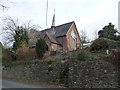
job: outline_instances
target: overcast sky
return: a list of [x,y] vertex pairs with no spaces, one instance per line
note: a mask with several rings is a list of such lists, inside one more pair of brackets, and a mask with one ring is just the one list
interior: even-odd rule
[[0,10],[0,21],[1,27],[3,23],[4,24],[1,19],[5,17],[5,16],[9,16],[15,19],[18,18],[20,21],[25,22],[30,20],[32,23],[32,24],[41,26],[43,28],[51,27],[52,20],[54,12],[54,7],[55,9],[55,24],[58,25],[73,21],[75,21],[78,30],[80,33],[80,30],[86,30],[88,36],[91,40],[94,36],[94,32],[97,31],[101,30],[102,28],[110,22],[111,22],[116,26],[114,27],[118,29],[118,3],[120,0],[48,0],[48,22],[47,27],[46,24],[46,2],[47,0],[8,0],[11,2],[4,2],[4,4],[10,7],[7,11],[4,11],[4,12]]

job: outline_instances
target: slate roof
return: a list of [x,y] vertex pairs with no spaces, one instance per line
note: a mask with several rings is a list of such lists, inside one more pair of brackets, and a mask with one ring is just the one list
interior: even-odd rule
[[52,34],[46,32],[46,34],[52,43],[59,44],[57,40],[56,41],[56,37]]
[[28,31],[29,41],[29,47],[35,47],[36,45],[36,43],[38,39],[39,31],[32,29]]
[[[39,32],[36,32],[36,39],[41,38],[43,38],[47,35],[51,42],[56,44],[60,44],[60,45],[62,44],[58,41],[57,40],[56,38],[58,37],[65,36],[67,33],[69,29],[74,22],[73,20],[72,22],[70,22],[60,25],[54,27],[54,28],[55,33],[53,33],[53,28],[48,28],[43,30]],[[36,42],[36,40],[31,40],[34,41],[30,43],[34,45],[29,45],[31,46],[35,46]]]
[[[58,37],[66,35],[66,34],[68,31],[70,27],[74,22],[74,21],[60,25],[56,26],[54,30],[55,30],[55,37]],[[45,36],[45,32],[52,33],[50,32],[54,29],[51,28],[50,28],[40,31],[40,36],[44,37]]]

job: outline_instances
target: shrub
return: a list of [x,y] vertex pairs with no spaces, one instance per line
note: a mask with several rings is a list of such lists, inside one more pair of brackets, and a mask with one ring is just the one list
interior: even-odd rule
[[119,49],[120,47],[120,41],[117,41],[118,47]]
[[116,41],[104,38],[100,38],[98,39],[97,39],[92,43],[90,47],[90,51],[99,51],[103,50],[116,48],[118,45]]
[[46,62],[48,63],[46,64],[52,64],[52,61],[50,60]]
[[53,56],[54,56],[58,53],[55,51],[51,51],[50,55]]
[[48,67],[48,72],[51,72],[53,69],[53,67]]
[[36,44],[36,47],[35,47],[38,58],[42,58],[44,55],[47,49],[47,47],[46,43],[44,39],[40,38],[40,40],[39,38]]
[[59,59],[55,61],[57,62],[56,63],[60,64],[65,61],[61,59]]
[[2,63],[2,47],[3,49],[1,42],[0,44],[0,63]]
[[108,48],[111,49],[116,49],[118,46],[118,42],[117,41],[108,39],[107,41],[108,43]]
[[21,46],[17,52],[17,54],[16,59],[19,60],[31,60],[36,58],[36,54],[35,49],[26,47],[27,46],[22,46],[22,48]]
[[13,52],[12,52],[8,49],[3,49],[2,52],[2,61],[3,63],[7,63],[8,61],[8,63],[13,61]]
[[59,51],[51,51],[50,55],[53,56],[54,56],[60,53]]
[[114,49],[116,50],[112,50],[110,55],[105,58],[105,60],[106,60],[113,64],[114,66],[115,64],[115,68],[116,67],[120,65],[120,49]]
[[77,53],[77,60],[82,61],[91,60],[92,59],[90,55],[90,52],[81,50],[80,49]]
[[102,49],[103,50],[108,48],[108,44],[106,40],[103,38],[99,38],[101,39],[97,39],[91,44],[90,49],[90,50],[94,50],[92,51],[97,50],[101,50]]

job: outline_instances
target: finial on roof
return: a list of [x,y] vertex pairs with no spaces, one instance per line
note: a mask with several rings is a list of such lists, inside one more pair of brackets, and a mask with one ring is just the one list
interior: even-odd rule
[[52,23],[51,28],[55,27],[55,10],[54,8],[54,13]]

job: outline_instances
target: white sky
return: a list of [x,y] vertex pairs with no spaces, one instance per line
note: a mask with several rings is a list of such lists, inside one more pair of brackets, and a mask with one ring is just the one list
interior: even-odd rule
[[[48,24],[47,27],[51,27],[52,19],[54,12],[54,7],[55,9],[55,24],[58,25],[66,23],[71,21],[75,21],[78,30],[80,33],[80,30],[86,30],[87,34],[90,39],[93,39],[95,30],[98,31],[100,30],[106,25],[110,22],[111,22],[116,26],[114,27],[118,29],[118,3],[120,0],[48,0]],[[46,2],[47,0],[8,0],[11,2],[4,3],[10,7],[7,11],[0,11],[0,21],[1,27],[3,23],[4,24],[1,19],[5,17],[5,16],[9,16],[15,19],[17,18],[21,21],[25,22],[30,20],[32,23],[33,24],[38,25],[43,28],[46,28]]]

